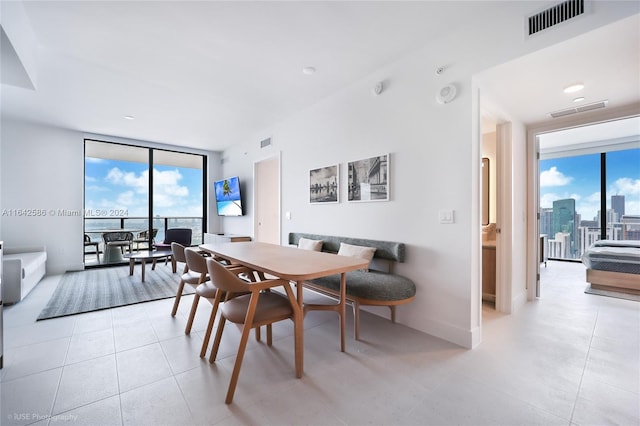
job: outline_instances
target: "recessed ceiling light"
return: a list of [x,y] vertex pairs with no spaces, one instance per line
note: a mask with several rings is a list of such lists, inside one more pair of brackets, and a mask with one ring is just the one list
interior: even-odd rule
[[126,115],[125,117],[124,115],[124,119],[129,120],[134,120],[135,118],[135,117],[130,115]]
[[573,100],[574,103],[580,102],[585,100],[585,98],[583,97],[578,97],[574,99]]
[[316,71],[317,70],[313,67],[309,67],[311,66],[307,67],[304,67],[302,70],[303,73],[307,75],[311,75],[315,73]]
[[584,84],[578,83],[577,84],[573,84],[564,88],[564,93],[572,93],[577,92],[583,89],[584,88]]

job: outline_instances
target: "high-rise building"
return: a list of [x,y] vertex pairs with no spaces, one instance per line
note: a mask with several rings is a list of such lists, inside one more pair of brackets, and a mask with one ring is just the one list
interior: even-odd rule
[[625,214],[625,196],[623,195],[612,195],[611,198],[611,208],[617,213],[618,219],[619,221]]
[[540,234],[544,234],[549,236],[550,239],[553,235],[553,208],[540,208]]
[[562,199],[553,202],[553,236],[559,233],[568,234],[568,238],[564,239],[567,246],[563,247],[562,252],[567,255],[568,258],[574,258],[574,254],[576,253],[577,241],[576,223],[575,200],[573,199]]

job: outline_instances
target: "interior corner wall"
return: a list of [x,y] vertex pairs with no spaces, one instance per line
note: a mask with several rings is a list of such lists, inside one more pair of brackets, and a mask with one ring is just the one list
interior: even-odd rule
[[2,124],[1,188],[3,214],[1,220],[5,247],[47,246],[47,274],[83,269],[82,216],[64,215],[62,211],[83,212],[84,156],[83,135],[78,132],[23,122],[3,119]]

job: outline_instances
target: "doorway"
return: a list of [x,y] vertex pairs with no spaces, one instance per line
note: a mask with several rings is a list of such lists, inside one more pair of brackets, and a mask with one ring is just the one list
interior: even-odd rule
[[[613,240],[633,239],[637,221],[640,216],[640,193],[637,189],[640,181],[640,117],[636,116],[584,124],[580,126],[555,130],[535,135],[539,151],[538,172],[538,192],[540,261],[549,267],[560,266],[559,262],[580,262],[583,254],[594,242],[602,239]],[[536,285],[536,295],[540,296],[546,278],[554,274],[545,270]],[[582,274],[578,282],[585,282]]]
[[280,245],[280,157],[277,155],[254,163],[254,181],[255,185],[254,198],[255,211],[254,218],[254,237],[255,241],[276,244]]

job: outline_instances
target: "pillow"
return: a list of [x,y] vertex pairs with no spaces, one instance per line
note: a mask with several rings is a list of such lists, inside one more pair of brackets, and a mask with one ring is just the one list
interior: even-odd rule
[[308,250],[317,251],[321,251],[322,249],[323,244],[323,240],[314,240],[300,237],[298,244],[298,248]]
[[[348,256],[365,259],[370,262],[372,260],[376,250],[376,248],[363,246],[352,245],[341,242],[339,250],[337,254],[344,256]],[[366,268],[361,269],[364,271],[368,271],[368,264]]]

